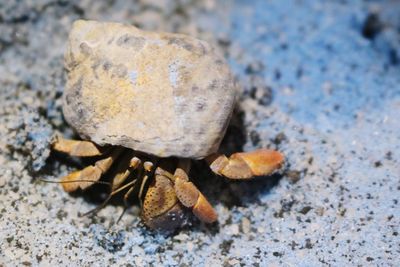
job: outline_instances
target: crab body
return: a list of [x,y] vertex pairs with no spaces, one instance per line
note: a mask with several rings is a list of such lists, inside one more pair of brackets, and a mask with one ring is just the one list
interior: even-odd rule
[[181,34],[146,32],[131,26],[121,24],[79,20],[75,22],[71,31],[65,58],[68,79],[63,99],[63,110],[66,120],[84,140],[79,141],[57,138],[53,144],[53,149],[73,156],[101,158],[92,165],[63,177],[61,182],[66,192],[89,188],[94,183],[100,183],[100,179],[111,172],[109,197],[95,211],[103,207],[112,196],[123,191],[126,207],[129,196],[136,192],[142,209],[142,217],[146,225],[152,228],[176,228],[183,222],[186,211],[191,210],[202,222],[211,223],[217,219],[216,213],[205,197],[189,179],[191,159],[205,159],[214,173],[233,179],[247,179],[257,176],[268,175],[280,167],[283,162],[283,155],[276,151],[263,149],[245,153],[236,153],[228,157],[217,152],[228,124],[235,102],[237,86],[227,65],[215,49],[206,42]]

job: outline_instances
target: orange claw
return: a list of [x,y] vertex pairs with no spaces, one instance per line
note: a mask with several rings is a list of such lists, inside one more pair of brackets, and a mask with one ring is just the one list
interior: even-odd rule
[[214,173],[233,179],[248,179],[255,176],[259,176],[268,175],[281,167],[284,161],[284,156],[280,152],[266,149],[260,149],[250,152],[246,152],[236,153],[230,156],[229,158],[224,155],[213,155],[206,159],[210,163],[210,167]]
[[215,222],[218,218],[216,211],[214,209],[204,196],[200,193],[196,204],[193,208],[193,212],[197,218],[206,223],[211,223]]
[[186,207],[191,208],[194,215],[202,221],[206,223],[211,223],[216,221],[218,216],[214,209],[205,197],[197,188],[193,183],[189,181],[187,173],[178,168],[174,175],[175,181],[174,187],[176,195],[182,205]]

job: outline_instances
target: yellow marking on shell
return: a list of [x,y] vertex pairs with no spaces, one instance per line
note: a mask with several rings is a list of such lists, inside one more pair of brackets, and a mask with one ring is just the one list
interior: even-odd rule
[[136,82],[137,85],[139,86],[143,86],[150,82],[151,77],[150,79],[149,75],[146,74],[146,72],[143,71],[139,72]]

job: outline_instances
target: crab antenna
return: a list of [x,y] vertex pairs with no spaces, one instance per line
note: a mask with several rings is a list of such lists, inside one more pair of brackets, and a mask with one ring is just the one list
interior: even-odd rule
[[103,181],[86,180],[82,180],[66,181],[54,181],[40,178],[36,178],[38,181],[48,183],[64,184],[67,183],[84,182],[90,182],[96,184],[102,184],[106,185],[111,186],[111,183]]
[[[131,194],[136,187],[137,183],[136,183],[125,193],[124,198],[124,208],[122,212],[116,222],[117,225],[122,218],[128,208],[128,199]],[[137,179],[134,180],[137,181]]]
[[93,209],[81,215],[81,217],[87,216],[91,214],[94,214],[101,210],[101,209],[105,207],[105,206],[112,197],[113,196],[119,192],[129,187],[129,186],[133,186],[135,185],[137,180],[136,179],[128,183],[123,186],[122,186],[116,190],[110,193],[108,196],[100,205]]

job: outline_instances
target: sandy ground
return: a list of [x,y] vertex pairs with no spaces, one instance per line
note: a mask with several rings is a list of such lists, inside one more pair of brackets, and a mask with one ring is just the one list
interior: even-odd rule
[[[49,266],[270,266],[396,266],[400,257],[399,223],[400,169],[400,3],[396,1],[212,1],[50,1],[4,1],[0,2],[0,265]],[[228,151],[267,147],[281,150],[287,157],[285,169],[276,175],[247,182],[230,182],[207,171],[204,164],[197,164],[192,173],[195,181],[219,212],[219,222],[213,225],[204,225],[194,219],[179,231],[168,234],[151,232],[140,223],[138,206],[131,207],[118,225],[114,222],[124,207],[116,200],[94,217],[80,217],[79,214],[95,207],[102,196],[95,191],[72,195],[66,194],[58,184],[39,183],[36,178],[57,179],[78,167],[79,163],[49,153],[48,144],[53,134],[58,131],[67,136],[72,134],[61,113],[61,97],[65,83],[63,56],[67,35],[73,21],[79,18],[126,22],[145,29],[187,33],[212,42],[222,50],[242,86],[240,101],[223,146]]]

